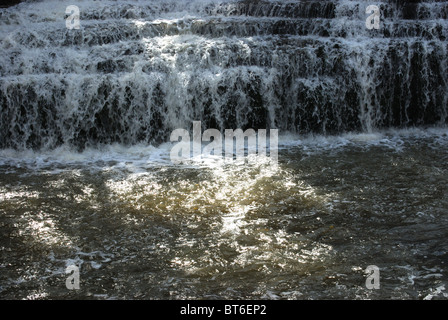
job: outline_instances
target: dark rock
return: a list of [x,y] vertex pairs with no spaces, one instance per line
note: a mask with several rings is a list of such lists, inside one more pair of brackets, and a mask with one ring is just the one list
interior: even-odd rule
[[0,4],[0,8],[4,8],[16,5],[20,3],[20,2],[24,2],[21,0],[3,0]]

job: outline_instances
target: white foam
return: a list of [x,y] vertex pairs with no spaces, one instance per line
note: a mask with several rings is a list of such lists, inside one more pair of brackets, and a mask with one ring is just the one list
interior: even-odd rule
[[[170,153],[173,143],[164,143],[157,146],[146,144],[139,144],[128,146],[120,144],[103,145],[95,148],[90,147],[81,152],[75,150],[65,145],[51,150],[40,150],[42,151],[4,149],[0,150],[0,165],[7,166],[11,168],[32,168],[57,173],[74,165],[82,165],[94,170],[123,169],[137,173],[150,167],[161,166],[184,168],[202,167],[221,168],[228,164],[223,157],[208,155],[192,158],[183,164],[175,165],[170,158]],[[405,140],[410,142],[426,139],[429,146],[437,147],[448,145],[448,128],[429,128],[427,129],[403,129],[397,130],[391,129],[370,133],[348,133],[335,136],[284,134],[280,133],[279,140],[279,160],[281,161],[282,153],[293,148],[299,148],[306,152],[323,152],[331,150],[343,150],[346,146],[368,148],[374,146],[386,147],[399,152],[404,148]],[[257,165],[269,165],[270,158],[256,155],[249,163]]]

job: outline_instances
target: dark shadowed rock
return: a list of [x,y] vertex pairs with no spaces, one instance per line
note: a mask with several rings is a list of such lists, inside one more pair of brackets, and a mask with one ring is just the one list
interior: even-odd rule
[[12,6],[17,4],[23,1],[21,0],[5,0],[0,3],[0,8],[3,8]]

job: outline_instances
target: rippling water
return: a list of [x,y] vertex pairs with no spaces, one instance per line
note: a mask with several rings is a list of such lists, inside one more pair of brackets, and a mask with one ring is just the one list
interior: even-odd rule
[[[336,136],[312,136],[284,135],[280,137],[279,163],[277,167],[261,157],[252,165],[223,164],[216,160],[193,160],[188,164],[174,166],[169,160],[170,143],[157,148],[143,145],[128,147],[120,145],[105,145],[103,149],[89,149],[79,152],[62,147],[49,152],[0,150],[0,253],[0,297],[17,299],[60,298],[129,299],[177,299],[181,298],[262,299],[428,299],[447,298],[448,230],[448,130],[440,129],[385,131],[368,134],[348,134]],[[80,290],[70,291],[65,286],[65,267],[74,264],[80,267]],[[380,270],[380,290],[366,289],[365,267],[376,264]]]
[[[381,29],[366,28],[366,6],[373,4],[370,0],[277,1],[201,0],[28,1],[0,11],[0,299],[448,299],[448,186],[448,1],[379,1]],[[219,158],[198,159],[176,166],[170,160],[170,133],[177,128],[191,129],[192,121],[200,121],[203,129],[278,129],[280,134],[278,164],[263,156],[250,156],[246,164],[225,163]],[[67,29],[67,5],[79,5],[81,29]],[[365,269],[373,265],[380,269],[380,289],[367,289]],[[74,265],[80,268],[80,290],[68,290],[66,268]]]

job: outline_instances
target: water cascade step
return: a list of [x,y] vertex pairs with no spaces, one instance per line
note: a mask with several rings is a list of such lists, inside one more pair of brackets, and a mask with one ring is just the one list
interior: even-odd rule
[[[337,134],[349,131],[368,132],[379,128],[442,125],[448,122],[448,1],[385,1],[373,3],[367,0],[279,1],[228,1],[208,0],[172,1],[166,0],[144,1],[86,1],[77,3],[80,10],[80,29],[68,29],[66,25],[68,1],[27,1],[12,7],[0,9],[0,148],[33,149],[53,148],[65,144],[82,149],[88,146],[113,143],[132,144],[143,142],[153,144],[168,141],[171,130],[191,127],[192,121],[201,121],[204,128],[255,128],[278,128],[280,132]],[[379,29],[366,28],[366,7],[376,4],[381,12]]]

